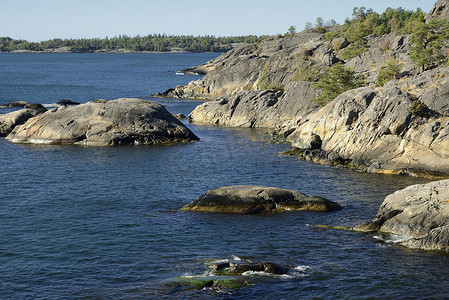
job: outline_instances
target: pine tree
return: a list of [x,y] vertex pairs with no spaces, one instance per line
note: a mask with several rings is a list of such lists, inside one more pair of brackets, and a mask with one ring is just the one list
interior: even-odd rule
[[411,39],[410,57],[423,71],[443,63],[446,57],[444,55],[442,49],[448,44],[449,32],[449,22],[444,19],[433,19],[427,23],[421,23],[417,25]]
[[339,95],[348,90],[356,88],[364,85],[364,81],[361,77],[356,75],[354,70],[350,68],[346,68],[342,62],[340,62],[326,69],[323,75],[318,82],[313,83],[312,86],[315,89],[321,89],[321,95],[313,100],[319,105],[323,106],[335,99]]

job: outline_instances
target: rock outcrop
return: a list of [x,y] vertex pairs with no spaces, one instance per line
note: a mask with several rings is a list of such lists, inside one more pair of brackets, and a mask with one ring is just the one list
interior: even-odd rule
[[310,83],[306,82],[291,82],[288,89],[281,91],[269,90],[254,92],[241,92],[199,105],[189,116],[190,122],[195,123],[213,124],[237,127],[258,127],[273,128],[291,120],[300,119],[317,108],[317,105],[311,100],[317,96],[317,92],[311,88]]
[[15,127],[24,123],[29,119],[47,111],[47,109],[40,104],[36,103],[18,102],[12,102],[8,104],[7,103],[6,107],[25,107],[23,109],[0,115],[0,136],[2,137],[6,136],[13,131]]
[[[338,29],[337,25],[326,35],[313,30],[307,30],[289,37],[272,37],[255,44],[241,47],[232,50],[197,68],[208,73],[204,77],[185,86],[179,86],[164,93],[164,97],[203,99],[211,100],[197,107],[189,116],[189,121],[195,123],[214,124],[238,127],[262,127],[273,128],[277,134],[291,142],[293,146],[299,149],[301,156],[317,162],[347,164],[369,172],[402,173],[429,175],[449,174],[449,105],[447,99],[449,95],[449,69],[442,65],[423,73],[410,58],[411,35],[398,35],[394,33],[378,36],[373,34],[365,36],[366,49],[354,57],[342,55],[346,50],[351,49],[351,44],[343,37],[330,38]],[[324,107],[319,107],[314,100],[321,92],[312,88],[312,84],[326,68],[338,62],[343,62],[345,66],[353,69],[357,75],[363,75],[366,79],[366,87],[346,92]],[[390,60],[397,63],[398,69],[395,80],[391,80],[381,87],[377,85],[379,74]],[[439,0],[426,18],[448,18],[449,0]],[[425,113],[414,110],[412,104],[425,105]]]
[[0,115],[0,136],[4,137],[11,133],[15,127],[24,123],[29,119],[38,115],[41,113],[39,110],[31,109],[22,109],[20,110],[11,112],[6,114]]
[[[437,96],[427,97],[431,93],[437,95],[446,93],[447,87],[447,78],[441,78],[441,84],[437,81],[431,88],[422,90],[414,94],[409,93],[396,84],[391,84],[382,89],[364,88],[349,91],[339,96],[332,102],[314,114],[310,115],[308,122],[301,125],[288,137],[293,146],[301,149],[314,150],[319,149],[316,159],[338,160],[349,161],[354,165],[367,171],[376,172],[426,174],[436,175],[441,174],[449,174],[449,118],[447,112],[446,101],[436,101]],[[431,112],[425,117],[414,115],[411,109],[412,101],[420,100],[441,113]],[[320,140],[317,148],[316,140]]]
[[184,142],[199,140],[192,132],[173,116],[161,105],[156,103],[138,99],[129,99],[123,98],[117,100],[94,102],[74,106],[54,108],[28,121],[24,124],[16,127],[7,137],[10,141],[17,143],[69,144],[74,144],[92,146],[106,146],[136,144],[152,144]]
[[443,180],[424,184],[414,185],[398,191],[386,197],[374,219],[364,224],[354,227],[352,230],[366,232],[378,232],[402,236],[403,245],[413,248],[428,250],[438,250],[449,251],[449,180]]
[[338,203],[327,200],[321,197],[313,196],[307,196],[299,192],[291,190],[270,187],[254,186],[229,186],[210,190],[196,200],[183,207],[182,210],[212,212],[227,213],[250,214],[295,210],[328,211],[338,210],[342,208]]
[[449,21],[449,0],[438,0],[435,4],[432,9],[426,17],[426,21],[428,21],[434,18],[438,19],[443,18],[444,18]]

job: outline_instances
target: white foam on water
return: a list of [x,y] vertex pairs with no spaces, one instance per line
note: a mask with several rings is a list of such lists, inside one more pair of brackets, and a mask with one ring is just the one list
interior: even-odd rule
[[234,255],[231,255],[230,258],[232,260],[238,261],[242,261],[243,260],[239,257]]
[[287,276],[284,278],[302,278],[308,276],[308,275],[306,272],[311,269],[311,267],[306,265],[299,265],[301,266],[297,266],[291,270],[288,274],[284,275]]
[[293,270],[301,272],[304,272],[311,269],[311,267],[310,266],[302,265],[300,266],[296,266],[298,267],[293,268]]
[[377,234],[373,235],[373,237],[374,239],[382,241],[386,243],[401,243],[411,239],[412,238],[411,236],[399,235],[390,233],[388,234]]
[[241,274],[243,276],[273,276],[271,277],[278,276],[274,274],[261,271],[246,271]]

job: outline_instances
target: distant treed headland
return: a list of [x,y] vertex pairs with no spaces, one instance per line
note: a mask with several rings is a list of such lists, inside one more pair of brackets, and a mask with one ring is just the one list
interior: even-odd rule
[[[229,37],[201,36],[177,36],[161,34],[152,34],[154,35],[129,37],[125,35],[121,35],[117,37],[109,38],[71,39],[61,39],[57,38],[50,40],[39,42],[29,42],[25,40],[16,40],[9,37],[0,37],[0,52],[24,51],[39,52],[112,52],[116,51],[121,52],[125,51],[138,52],[164,52],[175,51],[198,52],[224,52],[234,48],[236,44],[257,42],[260,38],[254,35]],[[54,51],[59,48],[62,51]]]

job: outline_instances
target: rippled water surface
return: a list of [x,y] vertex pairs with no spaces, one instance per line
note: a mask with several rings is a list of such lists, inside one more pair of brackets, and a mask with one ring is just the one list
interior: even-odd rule
[[[322,166],[279,155],[289,145],[268,143],[265,138],[266,130],[235,129],[212,126],[187,125],[202,139],[198,142],[180,145],[99,148],[19,145],[0,139],[0,175],[2,179],[0,199],[0,298],[7,299],[235,299],[298,299],[302,298],[349,299],[371,298],[390,299],[441,299],[449,297],[449,258],[439,253],[411,250],[393,244],[379,242],[373,236],[345,231],[315,228],[317,224],[353,226],[373,217],[384,197],[393,191],[426,180],[408,177],[367,174],[344,169]],[[194,79],[174,75],[177,70],[209,60],[213,54],[84,55],[62,54],[46,55],[28,54],[14,55],[0,54],[1,102],[35,99],[36,102],[49,103],[65,98],[84,102],[95,98],[142,97]],[[296,212],[244,216],[185,212],[178,209],[212,188],[236,184],[253,184],[295,189],[309,195],[319,195],[341,203],[345,207],[341,211],[329,213]],[[255,261],[271,261],[290,268],[290,276],[270,278],[258,284],[234,290],[188,290],[169,283],[172,279],[181,276],[202,275],[207,261],[232,257]],[[200,102],[177,100],[157,99],[173,113],[188,113]],[[4,78],[15,77],[21,80],[22,90],[11,81]],[[74,87],[66,88],[71,82],[70,78],[76,78]],[[140,71],[136,72],[123,65],[132,65]],[[143,79],[142,74],[146,69],[149,75]],[[100,77],[108,72],[107,81]]]

